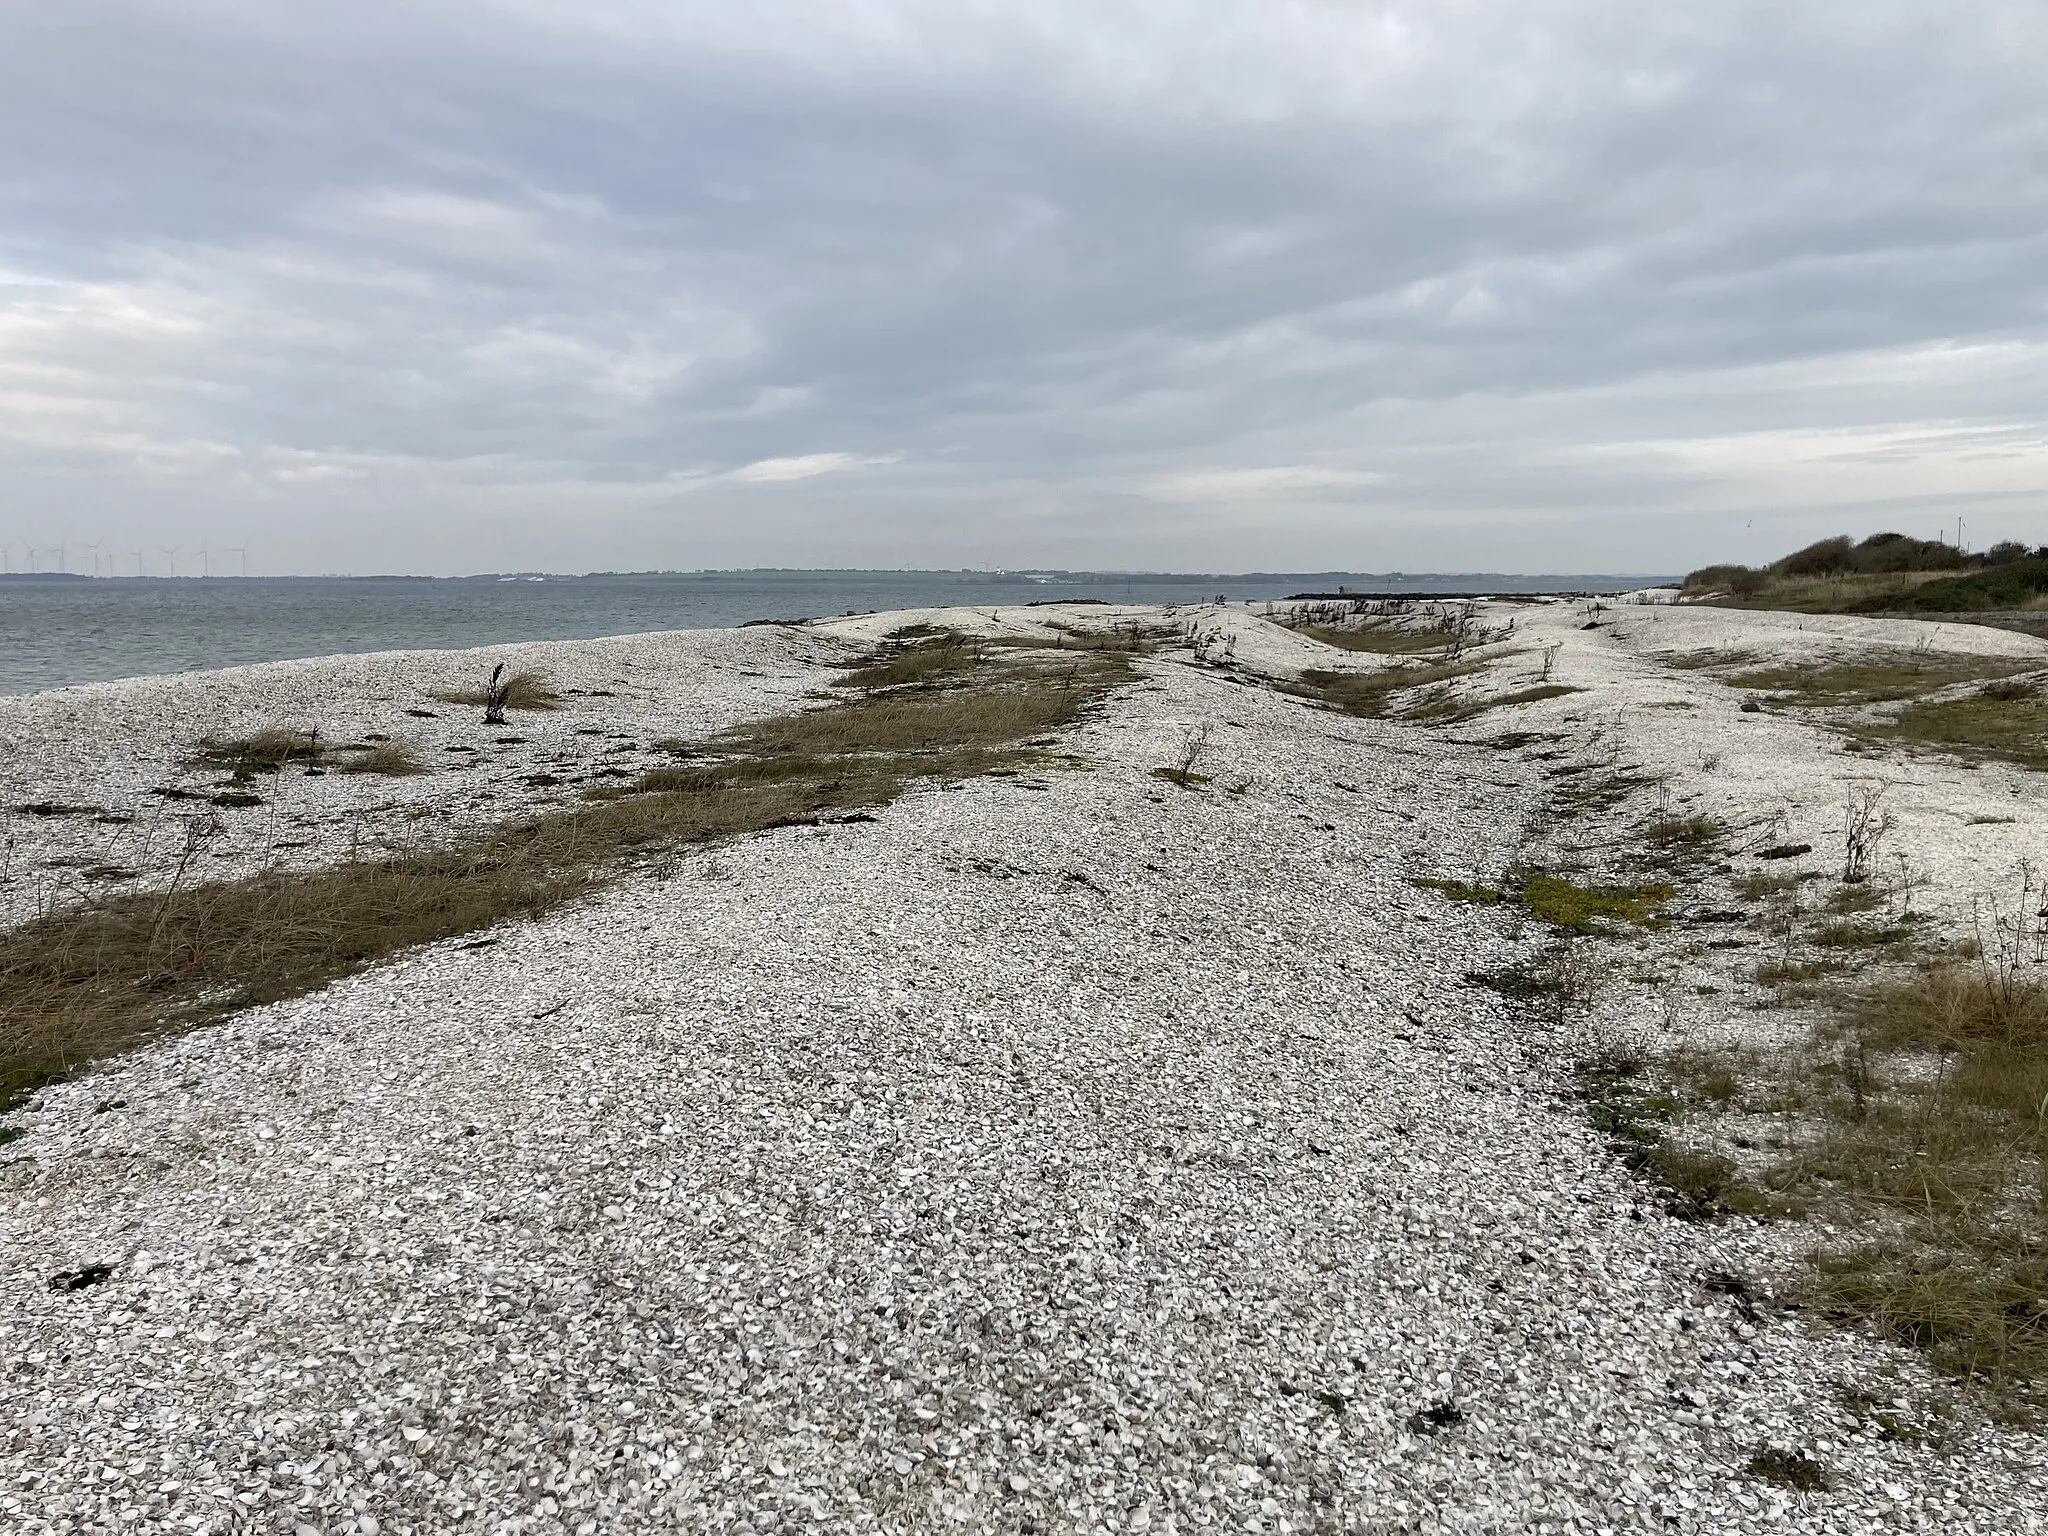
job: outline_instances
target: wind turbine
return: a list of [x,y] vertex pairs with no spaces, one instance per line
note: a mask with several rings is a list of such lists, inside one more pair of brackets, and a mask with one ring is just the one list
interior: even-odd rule
[[99,576],[99,551],[102,545],[97,541],[82,544],[82,546],[91,554],[92,566],[91,575],[96,578]]
[[144,575],[143,550],[138,549],[130,552],[135,557],[137,568],[137,578],[141,579]]
[[167,557],[168,569],[167,573],[169,577],[176,578],[176,557],[181,546],[173,546],[169,547],[157,546],[160,551],[166,553]]
[[225,553],[233,553],[237,555],[240,561],[239,572],[240,576],[246,578],[247,574],[246,556],[247,552],[247,544],[227,547]]
[[208,544],[203,542],[199,552],[202,558],[202,577],[210,577],[210,556]]

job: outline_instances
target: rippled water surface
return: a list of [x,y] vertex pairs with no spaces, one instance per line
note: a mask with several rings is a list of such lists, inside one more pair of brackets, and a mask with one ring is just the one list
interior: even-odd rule
[[1370,591],[1531,590],[1629,586],[1642,578],[1312,575],[1276,576],[1079,576],[1056,585],[980,572],[749,572],[690,575],[551,577],[544,580],[371,578],[204,578],[67,581],[0,580],[0,692],[21,692],[132,676],[217,668],[272,660],[389,649],[458,648],[521,640],[563,639],[670,629],[726,627],[757,619],[806,617],[945,604],[1012,604],[1036,600],[1191,601],[1218,597],[1263,600],[1343,585]]

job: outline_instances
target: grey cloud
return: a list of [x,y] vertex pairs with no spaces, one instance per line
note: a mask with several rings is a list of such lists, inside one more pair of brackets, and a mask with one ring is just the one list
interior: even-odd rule
[[0,100],[0,272],[0,394],[0,539],[148,528],[252,537],[278,568],[462,568],[490,564],[815,562],[1430,566],[1665,567],[1771,549],[1819,528],[1971,514],[1975,528],[2046,537],[2048,377],[2047,17],[2017,2],[1940,14],[1907,4],[1738,5],[1660,12],[1566,3],[880,5],[356,5],[319,13],[221,1],[52,8],[8,0]]

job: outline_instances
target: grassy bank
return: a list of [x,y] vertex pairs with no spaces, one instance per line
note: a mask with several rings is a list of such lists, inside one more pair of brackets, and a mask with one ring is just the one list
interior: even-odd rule
[[[1664,788],[1606,755],[1559,763],[1554,738],[1530,738],[1553,784],[1537,816],[1549,870],[1511,863],[1502,879],[1418,877],[1446,898],[1541,922],[1540,939],[1515,966],[1467,977],[1564,1026],[1624,997],[1632,1024],[1575,1067],[1571,1086],[1592,1126],[1667,1212],[1687,1220],[1796,1222],[1799,1268],[1749,1293],[1916,1348],[1992,1414],[2035,1423],[2048,1411],[2048,967],[2048,899],[2039,872],[2021,863],[2004,890],[1981,895],[1959,933],[1916,909],[1917,861],[1893,854],[1882,782],[1850,780],[1833,845],[1787,844],[1770,823],[1736,829],[1667,803]],[[2005,658],[1897,656],[1820,668],[1759,668],[1757,657],[1723,653],[1708,662],[1802,713],[1965,707],[2031,723],[2032,685]]]
[[1700,568],[1684,578],[1684,592],[1694,600],[1741,608],[1826,613],[1970,614],[2048,608],[2048,547],[2031,552],[2016,543],[2002,543],[1981,554],[1967,554],[1953,546],[1882,532],[1855,543],[1845,536],[1823,540],[1760,568],[1728,563]]

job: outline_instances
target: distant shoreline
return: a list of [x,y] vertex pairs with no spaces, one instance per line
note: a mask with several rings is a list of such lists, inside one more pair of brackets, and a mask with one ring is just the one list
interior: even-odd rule
[[[1218,572],[844,568],[787,568],[763,567],[696,570],[601,571],[580,573],[521,571],[442,576],[383,573],[356,574],[95,576],[73,572],[0,572],[0,583],[94,583],[112,586],[155,585],[169,581],[227,585],[248,582],[591,582],[641,580],[700,582],[776,580],[830,582],[886,578],[921,581],[1054,587],[1204,582],[1241,583],[1317,583],[1331,595],[1367,595],[1362,591],[1338,593],[1335,589],[1373,583],[1375,595],[1410,595],[1419,584],[1459,583],[1460,587],[1521,592],[1623,590],[1677,583],[1678,576],[1617,573],[1392,572]],[[1384,588],[1408,589],[1388,594]]]
[[1603,594],[1642,586],[1646,578],[1475,574],[1396,576],[1313,571],[1283,575],[1094,575],[1072,572],[726,572],[654,575],[411,577],[129,576],[90,578],[73,573],[24,573],[0,583],[0,695],[121,678],[310,657],[398,650],[458,650],[483,645],[738,626],[753,621],[938,607],[1008,607],[1035,603],[1190,604],[1282,602],[1305,593],[1328,593],[1338,600],[1457,600],[1483,590],[1508,598],[1550,594]]

